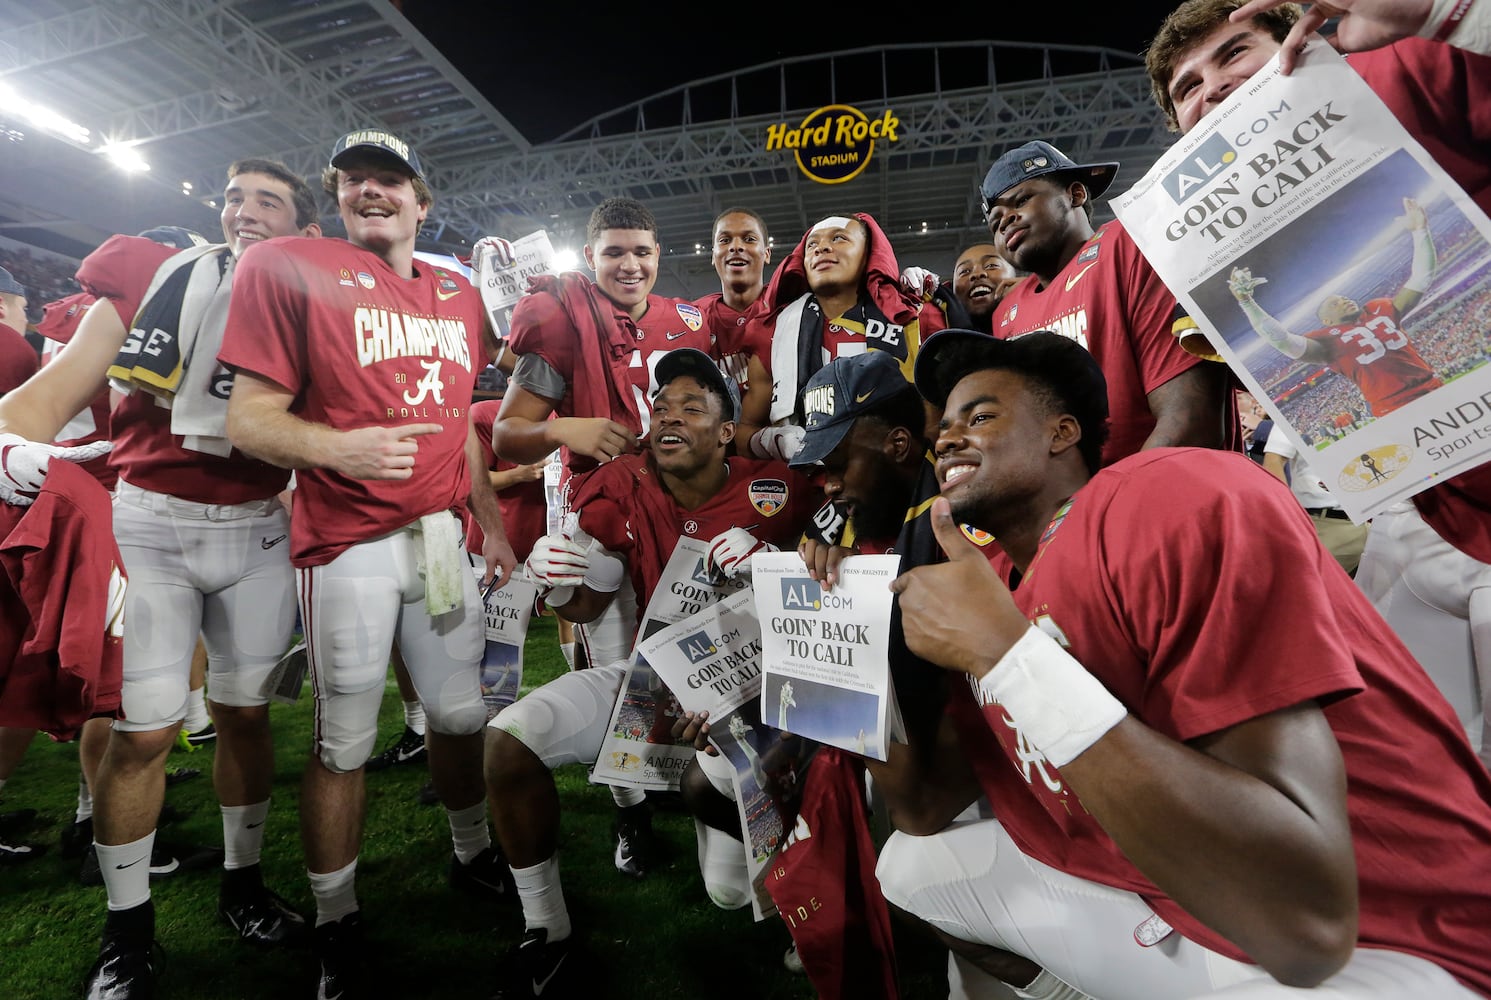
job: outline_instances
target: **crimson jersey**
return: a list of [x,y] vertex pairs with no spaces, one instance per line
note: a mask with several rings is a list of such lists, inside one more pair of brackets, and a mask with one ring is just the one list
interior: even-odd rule
[[[87,293],[79,293],[45,304],[43,320],[37,326],[37,332],[43,336],[42,365],[50,363],[72,338],[94,298]],[[54,443],[63,446],[78,446],[111,438],[110,391],[105,386],[90,402],[87,408],[74,416],[60,431]],[[108,454],[83,463],[82,467],[97,479],[108,490],[113,491],[119,476],[110,463]]]
[[680,535],[707,542],[730,527],[743,527],[758,539],[786,549],[794,548],[817,503],[817,494],[807,478],[780,461],[731,457],[726,460],[730,471],[725,486],[712,498],[693,511],[679,507],[662,485],[651,452],[622,456],[574,480],[571,508],[579,512],[580,526],[610,551],[625,558],[641,616]]
[[[650,425],[652,396],[656,394],[655,367],[662,356],[672,350],[691,346],[716,359],[719,355],[712,332],[699,308],[689,301],[649,294],[645,314],[636,322],[595,289],[589,297],[595,304],[612,308],[609,319],[628,332],[634,344],[628,362],[630,377],[629,398],[644,436]],[[628,422],[612,412],[593,412],[584,403],[584,392],[577,393],[577,380],[588,376],[581,354],[581,337],[587,335],[576,329],[554,295],[533,292],[520,299],[512,315],[510,345],[516,355],[536,354],[565,380],[565,392],[553,410],[560,417],[604,417]],[[597,463],[588,457],[571,456],[565,448],[565,468],[578,472],[594,468]]]
[[[234,450],[225,457],[182,448],[182,437],[170,433],[171,410],[160,406],[152,393],[137,391],[124,397],[111,414],[111,430],[114,442],[109,461],[120,477],[135,486],[205,504],[235,504],[268,498],[282,491],[288,483],[288,472]],[[126,329],[131,325],[158,266],[178,251],[148,239],[114,235],[84,260],[77,273],[77,280],[91,296],[110,299]]]
[[[544,483],[541,478],[507,487],[496,494],[508,540],[519,562],[525,561],[537,539],[545,533],[547,525],[547,501]],[[517,463],[496,456],[493,446],[493,428],[501,403],[500,398],[475,402],[471,408],[471,421],[477,435],[489,471],[503,472],[517,467]],[[482,530],[473,518],[468,517],[467,547],[469,552],[480,553],[483,541]]]
[[[1491,991],[1491,953],[1485,948],[1491,901],[1484,861],[1491,834],[1491,774],[1480,764],[1450,706],[1421,667],[1318,541],[1311,523],[1289,491],[1243,456],[1198,449],[1149,450],[1105,468],[1077,493],[1067,515],[1047,530],[1045,541],[1013,593],[1025,616],[1056,638],[1142,723],[1177,741],[1188,741],[1303,702],[1319,701],[1342,752],[1348,779],[1347,801],[1360,881],[1360,944],[1420,954],[1484,992]],[[1008,766],[981,769],[994,809],[1022,850],[1039,860],[1084,878],[1138,893],[1180,933],[1238,960],[1248,957],[1159,892],[1120,851],[1053,767],[995,703],[983,710]],[[994,562],[1008,581],[1011,565],[1003,555]]]
[[56,461],[50,467],[36,502],[25,507],[0,504],[0,654],[0,725],[45,731],[69,739],[90,716],[116,714],[121,704],[122,668],[122,633],[125,575],[112,530],[112,511],[109,496],[87,472],[70,462]]
[[1325,362],[1357,385],[1374,417],[1384,416],[1421,395],[1443,385],[1432,368],[1413,347],[1399,326],[1400,314],[1390,298],[1376,298],[1365,303],[1360,316],[1349,324],[1340,324],[1311,331],[1303,336],[1326,350]]
[[703,313],[706,329],[711,331],[715,339],[715,349],[722,372],[735,380],[743,391],[748,380],[748,355],[745,342],[745,332],[747,324],[746,311],[734,309],[725,302],[723,293],[715,292],[694,301],[694,305]]
[[[1113,221],[1101,226],[1059,274],[1044,289],[1033,274],[1020,282],[998,303],[992,321],[993,336],[1006,340],[1039,330],[1051,330],[1078,342],[1093,355],[1107,380],[1111,433],[1102,453],[1105,465],[1139,451],[1156,426],[1147,398],[1149,393],[1203,361],[1181,349],[1170,331],[1177,303],[1119,222]],[[1240,448],[1241,436],[1235,413],[1229,415],[1229,441]]]
[[292,562],[297,568],[325,564],[349,546],[391,532],[429,513],[462,508],[471,490],[465,452],[471,399],[477,370],[487,362],[480,345],[484,314],[479,297],[462,275],[416,260],[414,278],[402,279],[378,255],[340,239],[281,237],[250,247],[239,261],[220,359],[228,366],[263,378],[297,394],[289,412],[305,420],[342,430],[430,422],[442,424],[442,432],[421,436],[412,477],[405,480],[355,480],[325,468],[299,470],[292,514]]
[[[1491,140],[1491,58],[1420,38],[1407,38],[1380,49],[1347,55],[1347,60],[1410,133],[1485,212],[1491,212],[1491,158],[1485,155]],[[1491,464],[1484,464],[1418,494],[1412,499],[1422,517],[1442,538],[1477,561],[1491,564]]]
[[36,372],[39,366],[38,354],[25,337],[8,326],[0,326],[0,395],[3,395],[22,384]]

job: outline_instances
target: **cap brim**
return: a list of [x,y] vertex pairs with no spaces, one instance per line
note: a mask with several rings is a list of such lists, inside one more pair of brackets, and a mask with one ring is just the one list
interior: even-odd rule
[[385,147],[369,143],[351,146],[338,152],[329,161],[331,168],[342,168],[356,154],[367,155],[397,165],[414,177],[422,176],[412,164],[397,153]]
[[1095,199],[1103,195],[1108,189],[1116,177],[1120,164],[1116,162],[1107,162],[1081,165],[1077,168],[1088,176],[1084,178],[1084,183],[1087,187],[1091,198]]
[[947,398],[956,384],[966,375],[985,366],[1008,349],[1007,342],[981,332],[954,328],[937,332],[921,344],[914,367],[914,385],[924,398],[938,407],[945,406]]
[[798,467],[814,465],[824,460],[843,440],[854,423],[854,418],[846,418],[807,432],[802,447],[788,464],[793,467]]

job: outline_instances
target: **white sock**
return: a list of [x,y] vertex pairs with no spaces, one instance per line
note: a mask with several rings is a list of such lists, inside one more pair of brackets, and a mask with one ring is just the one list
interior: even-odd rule
[[225,854],[223,866],[226,871],[259,864],[264,832],[264,825],[270,805],[270,799],[258,803],[241,806],[221,806]]
[[560,643],[561,652],[570,670],[573,670],[575,666],[575,656],[576,642]]
[[618,807],[625,808],[642,804],[646,799],[646,794],[644,789],[632,786],[610,785],[613,800]]
[[426,734],[426,715],[422,703],[417,699],[415,700],[402,702],[406,727],[422,737]]
[[186,715],[182,724],[184,729],[189,733],[199,732],[207,728],[211,721],[207,710],[205,696],[205,687],[189,691]]
[[355,875],[357,863],[355,858],[350,864],[334,872],[320,874],[307,871],[317,910],[316,926],[335,921],[359,909],[355,892]]
[[75,823],[81,823],[91,818],[93,814],[93,797],[86,780],[80,775],[78,786],[77,806],[75,813]]
[[525,920],[525,929],[545,928],[548,941],[567,939],[571,932],[571,925],[561,887],[557,856],[552,857],[532,867],[512,869]]
[[107,893],[109,910],[123,910],[132,908],[148,901],[150,897],[149,874],[155,834],[154,829],[143,838],[131,843],[119,845],[94,844]]
[[492,841],[486,819],[486,802],[484,798],[472,806],[458,810],[447,809],[454,851],[460,863],[467,864],[484,850],[491,846]]
[[696,845],[700,870],[708,896],[715,906],[729,910],[741,908],[750,902],[751,885],[745,848],[743,842],[695,818]]

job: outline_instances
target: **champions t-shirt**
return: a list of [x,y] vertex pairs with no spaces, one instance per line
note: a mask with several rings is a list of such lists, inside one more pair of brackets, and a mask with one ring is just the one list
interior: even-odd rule
[[[1422,668],[1318,541],[1310,520],[1288,490],[1244,456],[1202,449],[1159,448],[1116,462],[1080,489],[1012,593],[1023,613],[1064,643],[1075,658],[1145,725],[1177,741],[1188,741],[1303,702],[1320,701],[1344,759],[1361,900],[1360,944],[1422,954],[1483,992],[1491,992],[1491,956],[1484,947],[1486,926],[1491,926],[1491,884],[1485,877],[1486,846],[1491,843],[1491,777],[1477,759],[1453,711]],[[1053,767],[995,703],[983,711],[1009,766],[977,769],[999,817],[1025,854],[1072,874],[1139,894],[1177,931],[1223,954],[1246,961],[1247,956],[1163,894],[1128,861]],[[1008,581],[1011,563],[1002,555],[993,562]]]
[[[170,433],[171,410],[160,405],[152,393],[136,391],[125,396],[111,413],[110,426],[114,444],[108,460],[124,481],[141,488],[205,504],[236,504],[265,499],[281,492],[289,481],[289,472],[234,450],[224,457],[183,448],[183,437]],[[159,265],[179,251],[148,239],[129,236],[113,236],[83,260],[76,278],[89,295],[109,299],[128,330]]]
[[[1140,450],[1156,425],[1147,400],[1148,393],[1203,361],[1181,349],[1170,331],[1177,303],[1119,222],[1113,221],[1101,226],[1061,272],[1043,289],[1033,274],[1015,285],[997,306],[992,321],[993,335],[1006,340],[1039,330],[1051,330],[1081,344],[1094,356],[1107,381],[1111,433],[1102,453],[1106,465]],[[1231,437],[1240,445],[1235,412],[1230,418]]]
[[301,567],[325,564],[350,545],[386,534],[435,511],[460,509],[470,493],[465,447],[476,371],[487,363],[480,344],[485,315],[478,295],[462,275],[416,260],[414,278],[404,280],[377,255],[343,240],[282,237],[251,246],[239,261],[220,360],[232,368],[257,375],[297,394],[289,413],[339,430],[433,422],[443,426],[439,433],[420,436],[412,477],[405,480],[356,480],[325,468],[299,469],[292,515],[292,564]]

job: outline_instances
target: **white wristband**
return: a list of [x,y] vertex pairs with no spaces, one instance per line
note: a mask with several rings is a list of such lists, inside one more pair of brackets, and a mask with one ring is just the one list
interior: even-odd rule
[[1128,711],[1103,685],[1053,639],[1033,625],[977,684],[981,704],[1000,703],[1023,735],[1058,769],[1077,757],[1122,720]]
[[545,602],[550,608],[557,609],[566,605],[574,598],[577,588],[573,586],[558,586],[551,589],[544,597]]

